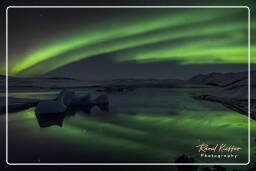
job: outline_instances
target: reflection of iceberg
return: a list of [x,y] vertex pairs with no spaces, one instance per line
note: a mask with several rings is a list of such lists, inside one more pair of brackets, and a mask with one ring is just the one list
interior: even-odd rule
[[[64,113],[48,114],[42,114],[40,115],[36,114],[37,119],[40,127],[48,127],[53,125],[62,126],[63,124],[63,120],[67,117],[74,116],[76,113],[81,112],[90,115],[91,111],[91,109],[96,105],[90,105],[92,106],[73,106],[68,108]],[[108,106],[106,103],[105,105],[101,104],[102,105],[97,105],[98,106],[100,110],[107,112],[108,112]]]
[[58,114],[52,115],[36,115],[38,122],[40,127],[48,127],[54,125],[62,126],[63,125],[63,121],[65,117],[66,116],[62,113],[60,114],[59,112]]
[[74,92],[63,89],[65,90],[62,90],[55,100],[48,100],[40,101],[37,106],[35,110],[35,112],[37,115],[48,114],[52,114],[61,113],[65,112],[68,108],[68,107],[77,106],[88,106],[101,105],[108,104],[108,99],[107,95],[103,94],[99,95],[97,98],[93,99],[92,100],[90,94],[80,97],[76,96]]

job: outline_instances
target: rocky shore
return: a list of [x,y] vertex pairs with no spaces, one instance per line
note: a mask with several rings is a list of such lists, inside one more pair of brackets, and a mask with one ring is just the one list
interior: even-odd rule
[[[209,94],[200,95],[194,98],[201,100],[206,100],[208,101],[220,103],[229,108],[235,111],[244,115],[248,116],[249,111],[251,119],[256,119],[256,71],[251,71],[251,77],[248,81],[248,72],[232,73],[227,73],[223,74],[219,73],[212,73],[203,75],[199,75],[192,78],[187,81],[190,83],[206,85],[210,85],[221,88],[217,91]],[[250,112],[248,109],[248,96],[250,94]],[[248,83],[250,80],[250,92],[248,90]]]

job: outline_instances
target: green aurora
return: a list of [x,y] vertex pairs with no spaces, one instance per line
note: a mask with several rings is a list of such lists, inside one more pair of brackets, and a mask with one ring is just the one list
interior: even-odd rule
[[[180,65],[193,64],[239,64],[248,62],[248,11],[246,8],[224,9],[173,9],[168,9],[132,9],[132,14],[131,12],[105,19],[101,22],[95,22],[85,26],[82,25],[74,26],[74,30],[64,31],[61,37],[51,37],[48,41],[37,43],[24,56],[12,56],[15,52],[9,52],[9,74],[19,76],[32,76],[44,74],[58,68],[77,61],[99,55],[110,53],[114,60],[118,62],[135,61],[139,63],[170,60],[177,61]],[[255,30],[256,25],[252,24],[250,29]],[[250,49],[254,50],[256,45],[252,44]],[[139,13],[140,10],[144,10],[144,13]]]

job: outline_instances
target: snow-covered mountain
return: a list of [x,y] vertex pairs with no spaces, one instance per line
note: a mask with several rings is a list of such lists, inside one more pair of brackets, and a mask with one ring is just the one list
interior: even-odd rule
[[[239,99],[244,100],[248,99],[248,72],[240,72],[238,73],[213,73],[195,76],[188,80],[187,82],[194,84],[212,85],[214,86],[221,87],[223,88],[212,94],[213,95],[218,97],[234,99]],[[256,99],[256,71],[251,71],[250,83],[251,89],[251,99]]]
[[[243,83],[241,84],[247,84],[248,80],[248,72],[230,73],[222,73],[212,72],[214,73],[207,74],[203,74],[197,75],[186,81],[193,84],[201,84],[217,86],[222,87],[226,87],[231,85]],[[254,78],[253,80],[255,81],[256,71],[251,71],[251,79]]]

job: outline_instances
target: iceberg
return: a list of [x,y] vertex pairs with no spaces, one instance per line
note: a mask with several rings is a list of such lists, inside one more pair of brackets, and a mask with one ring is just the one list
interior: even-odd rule
[[91,95],[89,94],[87,94],[83,96],[76,96],[74,92],[73,91],[69,91],[65,89],[60,92],[60,93],[56,98],[55,100],[47,100],[39,101],[38,105],[36,106],[35,113],[38,115],[47,114],[51,114],[64,113],[70,107],[81,106],[85,106],[104,105],[108,105],[108,97],[106,94],[102,94],[98,95],[95,99],[91,99]]

